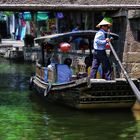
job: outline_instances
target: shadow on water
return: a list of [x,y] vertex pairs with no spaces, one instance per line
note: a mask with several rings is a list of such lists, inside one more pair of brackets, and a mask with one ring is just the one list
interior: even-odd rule
[[34,67],[30,64],[24,63],[16,63],[10,62],[6,60],[0,59],[0,125],[0,139],[3,140],[110,140],[140,140],[140,122],[133,114],[130,110],[106,110],[86,111],[82,111],[73,109],[55,104],[52,104],[47,102],[41,98],[33,91],[32,92],[28,90],[28,82],[30,77],[30,73],[34,71]]

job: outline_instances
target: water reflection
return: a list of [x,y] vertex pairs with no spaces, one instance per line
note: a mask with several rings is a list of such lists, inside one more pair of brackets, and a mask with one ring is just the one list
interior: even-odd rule
[[0,125],[0,139],[3,140],[110,140],[139,140],[140,136],[140,124],[139,120],[134,117],[132,112],[129,110],[122,111],[120,110],[108,111],[110,110],[102,111],[89,111],[91,112],[80,111],[69,108],[48,103],[43,99],[36,95],[34,91],[30,92],[28,89],[28,83],[31,71],[34,71],[34,65],[23,63],[18,63],[10,62],[6,60],[0,59]]
[[133,114],[135,118],[136,122],[135,126],[137,131],[136,131],[135,135],[134,140],[139,140],[140,138],[140,108],[139,110],[135,110],[134,109]]
[[32,98],[32,102],[36,102],[40,107],[38,108],[42,108],[46,113],[44,117],[44,119],[46,123],[49,127],[48,128],[48,135],[53,139],[67,140],[68,139],[73,140],[71,139],[88,140],[105,140],[112,139],[119,140],[128,139],[132,140],[135,135],[136,132],[135,121],[130,110],[124,111],[119,110],[115,111],[115,109],[113,112],[108,110],[109,111],[92,111],[86,112],[75,110],[69,108],[63,107],[58,106],[55,104],[46,103],[45,100],[43,100],[33,95]]

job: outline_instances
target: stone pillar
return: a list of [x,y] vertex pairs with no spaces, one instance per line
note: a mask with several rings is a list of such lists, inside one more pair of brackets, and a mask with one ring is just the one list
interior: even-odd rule
[[136,21],[132,19],[134,19],[136,15],[133,13],[136,11],[129,11],[128,14],[127,26],[126,31],[125,44],[124,46],[123,61],[127,71],[131,77],[132,78],[140,78],[140,42],[137,41],[136,26],[138,26],[139,22],[134,22]]

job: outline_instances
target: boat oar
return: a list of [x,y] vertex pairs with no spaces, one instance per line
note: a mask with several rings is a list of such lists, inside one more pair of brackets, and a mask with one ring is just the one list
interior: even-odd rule
[[123,66],[116,53],[111,43],[112,42],[109,42],[110,48],[116,60],[119,64],[125,77],[129,84],[134,93],[135,94],[138,101],[140,104],[140,92],[136,86],[127,73]]

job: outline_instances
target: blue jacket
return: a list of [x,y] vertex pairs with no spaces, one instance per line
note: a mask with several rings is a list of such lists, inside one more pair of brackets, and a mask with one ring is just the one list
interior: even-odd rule
[[72,76],[72,71],[67,65],[63,64],[58,64],[57,67],[57,82],[60,83],[65,83],[70,81]]
[[95,50],[105,50],[105,48],[107,41],[106,43],[105,31],[102,29],[100,29],[96,34],[94,40],[94,45],[93,45]]

